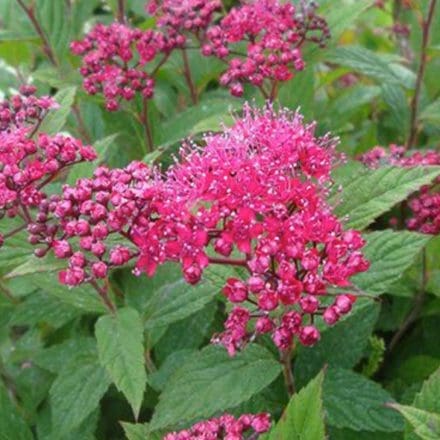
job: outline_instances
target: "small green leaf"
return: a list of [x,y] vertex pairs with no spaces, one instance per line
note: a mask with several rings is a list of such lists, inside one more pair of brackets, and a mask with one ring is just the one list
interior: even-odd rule
[[102,316],[96,323],[95,331],[98,347],[99,359],[101,364],[107,371],[118,389],[124,394],[131,405],[136,418],[138,417],[144,394],[146,387],[146,382],[147,378],[144,366],[143,327],[139,314],[136,310],[129,308],[119,309],[115,315]]
[[325,438],[325,431],[323,407],[322,396],[322,387],[325,374],[321,371],[312,381],[297,394],[293,396],[276,426],[261,440],[316,440]]
[[417,434],[417,438],[424,440],[438,440],[440,437],[440,414],[430,412],[409,406],[393,403],[388,405],[388,406],[400,412],[414,429],[414,433]]
[[[339,428],[348,428],[357,431],[382,431],[386,432],[401,431],[403,428],[403,419],[384,405],[392,400],[391,396],[378,384],[358,374],[351,371],[338,368],[329,368],[324,381],[324,407],[327,412],[329,425]],[[345,342],[341,340],[341,345]]]
[[368,271],[354,276],[351,280],[357,287],[366,292],[377,295],[386,292],[387,288],[400,278],[405,271],[411,264],[417,255],[432,237],[428,235],[405,231],[395,232],[389,230],[371,232],[363,236],[368,240],[363,252],[365,256],[370,262],[370,267]]
[[68,87],[61,90],[54,96],[55,101],[59,104],[59,108],[52,111],[45,117],[42,123],[39,131],[43,133],[51,134],[55,134],[61,131],[65,124],[70,113],[71,108],[74,102],[76,91],[76,87]]
[[123,422],[121,422],[127,440],[163,440],[163,435],[159,433],[150,433],[149,423],[141,424],[134,424]]
[[98,406],[101,399],[109,387],[111,380],[107,373],[99,364],[95,357],[85,356],[74,357],[70,363],[66,364],[54,382],[50,390],[50,399],[52,410],[52,426],[57,428],[59,436],[69,433],[80,425]]
[[209,346],[190,358],[169,380],[162,393],[151,422],[151,428],[155,430],[183,422],[188,422],[196,418],[207,418],[218,412],[234,407],[249,399],[274,381],[281,371],[280,365],[267,350],[260,346],[253,344],[234,357],[229,357],[224,347]]

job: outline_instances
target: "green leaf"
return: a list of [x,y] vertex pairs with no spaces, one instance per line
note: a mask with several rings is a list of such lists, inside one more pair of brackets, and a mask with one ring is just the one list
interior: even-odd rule
[[36,0],[36,5],[34,6],[37,16],[37,20],[43,29],[51,47],[55,50],[55,57],[60,60],[62,56],[68,49],[71,36],[72,27],[71,20],[71,15],[67,9],[67,5],[64,1],[42,0]]
[[59,108],[48,113],[48,114],[44,119],[42,123],[39,131],[44,133],[51,134],[55,134],[61,131],[65,124],[70,113],[71,108],[74,102],[76,91],[76,87],[68,87],[59,91],[54,97],[55,101],[59,104]]
[[[343,32],[350,28],[364,11],[373,4],[373,0],[358,0],[351,2],[339,2],[336,8],[333,0],[321,0],[319,3],[318,15],[323,16],[326,20],[331,32],[331,38],[328,44],[332,46],[336,45]],[[325,56],[327,51],[321,49],[315,45],[306,45],[304,52],[305,52],[305,59],[308,63],[311,59],[314,61]]]
[[[420,392],[416,395],[412,404],[415,408],[432,413],[440,414],[440,368],[438,368],[423,384]],[[406,438],[409,440],[416,440],[418,437],[412,432],[418,433],[414,428],[409,419],[407,419],[410,423],[406,427]],[[426,359],[423,359],[425,363],[426,365]]]
[[4,387],[2,382],[0,382],[0,440],[33,440],[33,436],[31,431],[21,416],[16,406],[11,402],[7,391]]
[[414,433],[422,440],[438,440],[440,437],[440,414],[428,412],[414,407],[392,403],[387,406],[400,412],[414,429]]
[[347,67],[348,67],[357,72],[375,79],[381,82],[394,83],[399,83],[400,79],[389,66],[389,62],[378,53],[360,46],[343,46],[337,48],[332,51],[328,52],[326,57],[327,61]]
[[107,371],[118,389],[124,394],[131,405],[136,418],[138,417],[144,394],[146,387],[146,382],[147,378],[144,366],[143,325],[138,312],[131,308],[118,309],[114,316],[102,316],[97,322],[95,328],[100,363]]
[[247,400],[273,382],[281,370],[280,365],[266,349],[257,345],[249,345],[247,349],[233,357],[229,357],[226,351],[223,347],[210,346],[193,356],[171,377],[162,393],[151,422],[151,428],[155,430],[197,418],[207,418],[219,411],[234,407]]
[[121,422],[127,440],[163,440],[163,435],[159,433],[150,433],[149,423],[141,424],[132,424],[124,422]]
[[433,102],[424,108],[419,117],[420,120],[423,121],[430,122],[436,124],[440,123],[440,99],[437,99],[437,100]]
[[189,136],[193,136],[202,132],[219,130],[222,121],[231,122],[230,116],[232,111],[239,108],[241,104],[241,100],[233,101],[229,99],[211,98],[205,98],[201,103],[177,114],[175,117],[164,122],[161,128],[158,143],[163,147],[171,145],[180,141],[184,138]]
[[[324,407],[327,412],[329,425],[339,428],[348,428],[357,431],[382,431],[386,432],[399,431],[403,430],[403,420],[398,414],[385,407],[385,403],[389,402],[393,400],[389,394],[378,384],[356,373],[339,368],[329,368],[324,381]],[[341,345],[345,342],[341,340]]]
[[431,236],[408,231],[394,232],[390,230],[378,231],[364,235],[367,241],[364,251],[365,256],[370,262],[370,267],[368,271],[357,275],[352,278],[352,282],[361,289],[369,293],[377,295],[386,292],[387,288],[397,281],[414,260],[417,255],[430,240]]
[[85,356],[78,356],[64,366],[57,378],[55,380],[50,390],[50,399],[52,410],[52,426],[56,428],[60,436],[69,433],[80,425],[98,406],[101,399],[109,387],[111,380],[107,373],[99,364],[95,357]]
[[263,440],[316,440],[325,438],[325,431],[323,407],[322,396],[322,387],[325,374],[321,371],[312,381],[297,394],[293,396],[278,423]]
[[24,325],[29,326],[44,322],[55,328],[59,328],[80,314],[77,309],[69,305],[64,304],[56,298],[52,297],[41,292],[34,292],[15,308],[10,320],[10,325]]
[[379,306],[370,300],[366,300],[359,304],[356,304],[354,310],[340,322],[322,332],[321,340],[313,347],[299,347],[297,357],[295,363],[295,378],[301,384],[305,384],[321,370],[326,365],[350,369],[361,359],[379,314]]
[[176,281],[162,285],[153,295],[145,309],[145,329],[151,329],[157,327],[165,326],[173,322],[178,321],[191,315],[202,308],[207,304],[218,294],[218,291],[208,279],[203,278],[202,281],[195,286],[189,284],[181,278]]
[[73,362],[75,358],[84,357],[91,357],[95,356],[97,351],[96,342],[93,337],[77,337],[79,336],[65,340],[65,342],[51,346],[38,352],[32,360],[36,365],[52,373],[57,374],[61,372],[64,368],[64,366]]
[[383,167],[375,170],[363,169],[356,165],[349,164],[336,170],[334,177],[336,183],[335,187],[342,186],[342,193],[333,194],[329,201],[335,207],[334,211],[339,218],[347,217],[346,227],[362,229],[368,226],[378,217],[389,210],[399,202],[404,200],[422,186],[429,183],[440,174],[440,167],[417,167],[411,168]]
[[409,112],[407,100],[404,91],[400,85],[389,83],[385,83],[381,85],[382,91],[382,96],[384,100],[389,107],[392,124],[402,135],[402,140],[407,133],[409,118]]
[[46,294],[57,298],[62,302],[66,304],[71,305],[85,312],[102,314],[106,312],[107,310],[101,301],[96,291],[90,286],[85,284],[74,288],[70,288],[59,283],[57,278],[57,274],[52,272],[48,272],[43,274],[33,274],[28,276],[27,279],[34,285],[40,288]]

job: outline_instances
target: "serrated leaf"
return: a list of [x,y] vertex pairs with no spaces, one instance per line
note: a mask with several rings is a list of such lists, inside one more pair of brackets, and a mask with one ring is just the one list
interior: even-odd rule
[[387,406],[400,412],[414,429],[414,433],[417,434],[417,438],[424,440],[438,440],[440,437],[440,414],[429,412],[411,406],[396,404],[394,403]]
[[16,306],[10,320],[10,325],[23,325],[30,326],[35,325],[41,322],[44,322],[55,328],[59,328],[80,314],[78,310],[71,306],[63,303],[57,299],[40,292],[33,293],[22,302]]
[[164,284],[155,292],[145,308],[145,328],[150,329],[167,325],[173,322],[178,321],[189,316],[202,308],[211,301],[218,292],[209,280],[203,278],[202,281],[195,286],[189,284],[181,278],[173,282]]
[[399,83],[400,79],[389,66],[389,63],[378,53],[360,46],[343,46],[335,49],[327,54],[327,61],[347,67],[348,67],[357,72],[375,79],[381,82],[394,83]]
[[[361,358],[368,343],[368,341],[378,317],[379,311],[379,306],[371,301],[365,301],[360,304],[356,304],[354,310],[344,319],[340,322],[322,332],[321,340],[313,347],[299,347],[297,357],[295,363],[295,378],[300,384],[304,384],[313,377],[326,365],[339,367],[348,369],[354,366]],[[343,344],[340,343],[344,340]]]
[[37,19],[45,34],[51,47],[56,52],[55,57],[57,58],[61,58],[68,48],[69,42],[71,38],[71,32],[72,28],[71,19],[66,3],[62,1],[44,0],[36,0],[36,4],[34,7],[37,15]]
[[146,382],[147,378],[144,365],[143,327],[141,319],[137,311],[130,308],[124,308],[118,310],[115,315],[102,316],[97,322],[95,328],[100,363],[107,371],[118,389],[124,394],[131,405],[136,418],[138,417],[144,394],[146,387]]
[[51,346],[38,352],[35,357],[32,358],[32,362],[38,366],[52,373],[57,374],[61,372],[65,365],[72,363],[75,358],[84,357],[91,357],[95,356],[97,352],[96,341],[90,337],[74,337],[76,338],[71,338],[62,343]]
[[80,425],[98,406],[101,399],[109,387],[111,380],[104,368],[99,365],[98,361],[95,357],[85,356],[74,357],[69,364],[65,365],[55,380],[50,390],[50,401],[52,409],[52,426],[56,428],[60,436],[69,433]]
[[61,131],[65,124],[70,113],[71,108],[74,102],[76,91],[76,87],[67,87],[57,92],[54,97],[55,101],[59,104],[59,108],[51,111],[47,115],[44,119],[40,127],[40,132],[50,134],[55,134]]
[[322,396],[322,387],[325,374],[321,371],[307,386],[301,389],[299,393],[293,396],[283,414],[274,429],[272,429],[268,435],[264,436],[262,440],[316,440],[325,438],[325,431],[323,407]]
[[[420,392],[416,394],[412,406],[418,409],[432,413],[440,414],[440,368],[439,368],[425,381],[424,381]],[[407,424],[405,438],[409,440],[415,440],[419,437],[413,434],[414,429],[410,429]],[[424,359],[426,365],[426,360]],[[432,361],[437,361],[437,359]],[[416,434],[417,430],[415,430]]]
[[280,365],[266,349],[257,345],[249,345],[247,349],[233,357],[229,357],[224,347],[209,346],[195,355],[188,361],[171,377],[162,393],[151,422],[151,429],[155,430],[197,418],[207,418],[220,411],[236,406],[252,397],[271,383],[279,374],[281,370]]
[[357,431],[382,431],[386,432],[401,431],[403,428],[403,420],[398,414],[385,407],[385,404],[393,400],[389,394],[378,384],[357,373],[339,368],[329,368],[325,377],[323,390],[324,407],[327,412],[329,424],[338,428],[348,428]]
[[428,235],[405,231],[397,232],[389,230],[384,230],[363,235],[367,239],[367,243],[363,251],[365,256],[370,262],[370,267],[368,271],[352,277],[351,282],[362,290],[369,293],[377,295],[386,292],[387,288],[397,281],[414,260],[417,255],[432,237]]
[[20,414],[17,408],[11,401],[7,391],[4,387],[2,382],[0,382],[0,440],[33,440],[32,432]]
[[96,292],[91,286],[84,284],[73,289],[59,283],[57,277],[57,273],[49,272],[43,274],[33,274],[28,276],[27,279],[34,285],[40,288],[46,294],[56,297],[62,302],[73,306],[85,312],[101,314],[107,311]]
[[419,119],[422,121],[430,122],[435,124],[440,122],[440,99],[438,99],[427,106],[426,106],[420,114]]
[[[346,227],[361,229],[366,227],[382,214],[388,211],[399,202],[405,200],[409,195],[417,190],[422,186],[429,183],[440,174],[440,167],[418,167],[410,168],[384,167],[374,170],[362,169],[355,165],[349,164],[334,172],[335,183],[342,186],[342,193],[334,194],[330,199],[330,203],[335,207],[334,212],[339,218],[347,217]],[[353,168],[357,171],[353,174],[349,171]]]

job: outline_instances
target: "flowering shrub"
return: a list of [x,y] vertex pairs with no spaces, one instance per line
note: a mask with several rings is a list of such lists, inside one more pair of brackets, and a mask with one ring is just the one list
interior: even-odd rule
[[154,0],[50,1],[2,0],[0,7],[0,433],[1,439],[291,440],[410,438],[440,438],[438,323],[440,203],[440,164],[438,118],[437,48],[440,43],[435,27],[440,11],[436,0],[417,2],[346,0],[340,2],[299,0]]

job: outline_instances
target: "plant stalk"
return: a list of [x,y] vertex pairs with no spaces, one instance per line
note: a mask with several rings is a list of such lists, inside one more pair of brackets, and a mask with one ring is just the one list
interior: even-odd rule
[[416,141],[418,130],[418,116],[421,92],[426,68],[427,58],[427,50],[430,38],[430,33],[435,11],[437,0],[430,0],[428,8],[428,13],[426,19],[423,20],[422,25],[422,41],[419,66],[416,80],[415,91],[410,104],[410,119],[409,134],[406,145],[406,149],[410,149]]

